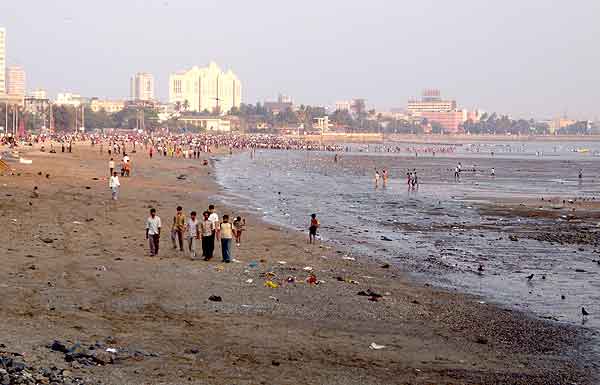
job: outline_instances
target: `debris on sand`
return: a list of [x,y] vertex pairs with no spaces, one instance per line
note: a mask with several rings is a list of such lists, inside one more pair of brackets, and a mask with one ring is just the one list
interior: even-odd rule
[[209,298],[209,301],[216,302],[222,302],[222,298],[219,296],[215,295],[211,295]]

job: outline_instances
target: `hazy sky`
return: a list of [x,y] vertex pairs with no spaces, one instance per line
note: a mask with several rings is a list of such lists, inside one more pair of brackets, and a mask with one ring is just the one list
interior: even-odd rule
[[197,64],[204,66],[211,60],[236,72],[242,81],[244,103],[275,98],[279,91],[291,95],[297,103],[326,104],[354,97],[365,97],[370,105],[383,109],[405,106],[409,96],[418,96],[423,88],[440,88],[443,94],[457,99],[460,105],[522,116],[547,117],[565,113],[580,118],[600,117],[600,0],[421,0],[417,1],[385,0],[278,0],[100,0],[0,0],[0,26],[7,28],[8,62],[26,67],[29,89],[43,87],[53,95],[61,90],[78,92],[86,96],[128,97],[130,76],[139,70],[155,74],[158,97],[166,99],[168,92],[168,73]]

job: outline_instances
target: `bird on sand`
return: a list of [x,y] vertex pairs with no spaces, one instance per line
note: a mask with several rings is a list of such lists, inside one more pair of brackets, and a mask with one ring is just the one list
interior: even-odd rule
[[534,274],[532,274],[526,277],[528,280],[532,280],[532,279],[534,276]]
[[584,307],[582,307],[581,312],[582,312],[582,316],[588,316],[590,315],[586,310]]

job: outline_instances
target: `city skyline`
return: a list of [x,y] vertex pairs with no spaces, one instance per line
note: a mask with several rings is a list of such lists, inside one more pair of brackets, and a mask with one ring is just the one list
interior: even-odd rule
[[[181,0],[118,3],[111,0],[98,4],[81,3],[70,0],[55,4],[8,0],[0,4],[0,26],[7,29],[7,65],[20,65],[26,69],[29,89],[44,88],[53,96],[62,91],[76,92],[83,95],[117,99],[127,97],[130,74],[143,70],[155,75],[156,97],[168,101],[169,74],[177,70],[213,60],[235,71],[244,83],[244,103],[271,100],[281,89],[293,96],[296,103],[331,105],[337,100],[361,97],[381,109],[405,106],[407,100],[429,87],[438,88],[467,108],[477,107],[518,117],[551,117],[566,114],[583,120],[599,117],[600,79],[596,74],[600,59],[593,49],[600,31],[592,16],[600,13],[600,3],[580,0],[570,4],[551,4],[534,0],[525,5],[513,0],[495,4],[475,4],[465,1],[447,3],[433,0],[407,5],[374,1],[367,4],[355,1],[320,3],[310,0],[302,7],[290,3],[266,1],[260,4],[249,4],[237,1],[224,5],[211,0],[194,5]],[[196,34],[195,14],[227,14],[226,25],[207,17],[201,28],[211,33]],[[139,33],[139,27],[146,24],[154,27]],[[266,13],[278,16],[272,17],[256,19]]]

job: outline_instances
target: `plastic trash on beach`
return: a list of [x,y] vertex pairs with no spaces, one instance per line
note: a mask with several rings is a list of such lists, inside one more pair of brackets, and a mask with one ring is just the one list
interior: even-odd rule
[[278,288],[279,286],[278,284],[272,281],[266,281],[264,284],[265,287],[274,288]]
[[247,279],[245,282],[249,284],[252,284],[253,283],[253,279]]
[[357,260],[353,257],[345,256],[341,258],[344,260],[353,261]]
[[24,164],[32,164],[33,162],[32,160],[23,158],[19,158],[19,163]]
[[278,261],[279,264],[284,265],[288,263],[285,261]]
[[117,353],[117,349],[113,348],[108,348],[107,347],[106,352],[113,353]]
[[317,279],[316,275],[312,274],[307,277],[306,282],[309,284],[315,284],[315,285],[319,283],[319,281]]
[[313,269],[312,267],[308,266],[306,267],[304,267],[303,270],[308,271],[312,271]]
[[383,345],[379,345],[374,342],[369,346],[370,349],[375,350],[380,350],[385,348],[385,346]]
[[258,262],[254,261],[251,261],[248,265],[248,267],[253,268],[257,267],[258,266]]

